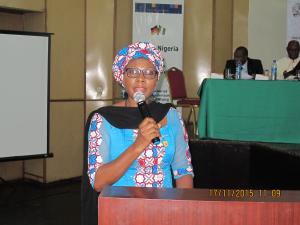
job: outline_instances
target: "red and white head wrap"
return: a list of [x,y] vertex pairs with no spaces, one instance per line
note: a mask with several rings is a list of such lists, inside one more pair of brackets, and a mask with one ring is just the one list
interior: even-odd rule
[[122,85],[123,85],[123,80],[124,70],[130,60],[134,59],[143,58],[147,59],[151,62],[152,62],[158,72],[158,79],[163,69],[163,57],[161,56],[161,52],[152,44],[148,42],[138,42],[131,44],[127,47],[121,49],[115,57],[112,67],[113,74],[116,81]]

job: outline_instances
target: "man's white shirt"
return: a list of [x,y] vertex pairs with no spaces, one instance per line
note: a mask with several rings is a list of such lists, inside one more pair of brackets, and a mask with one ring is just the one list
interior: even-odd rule
[[[284,80],[283,72],[286,71],[288,72],[294,69],[295,66],[299,63],[300,59],[300,57],[299,57],[294,60],[293,60],[288,57],[283,57],[277,61],[277,79],[280,80]],[[295,76],[289,76],[287,79],[287,80],[292,79],[294,79]]]
[[241,72],[241,79],[253,79],[253,76],[250,76],[248,73],[248,61],[247,61],[242,65]]

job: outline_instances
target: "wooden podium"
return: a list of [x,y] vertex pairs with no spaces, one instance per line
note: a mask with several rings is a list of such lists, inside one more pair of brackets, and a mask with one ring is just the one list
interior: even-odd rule
[[233,189],[167,189],[147,188],[125,187],[116,187],[106,186],[100,195],[98,201],[99,205],[98,210],[98,225],[160,225],[164,224],[177,225],[192,225],[196,224],[203,225],[300,225],[300,191],[269,190]]

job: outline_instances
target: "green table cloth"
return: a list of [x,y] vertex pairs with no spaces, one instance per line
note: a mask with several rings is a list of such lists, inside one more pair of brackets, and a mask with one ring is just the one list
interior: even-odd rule
[[198,92],[200,99],[200,107],[198,121],[198,129],[200,138],[207,138],[246,141],[286,143],[300,143],[300,81],[280,81],[258,80],[227,80],[205,79]]

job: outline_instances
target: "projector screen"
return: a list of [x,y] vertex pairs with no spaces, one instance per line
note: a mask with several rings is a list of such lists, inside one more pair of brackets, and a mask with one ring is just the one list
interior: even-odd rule
[[0,30],[0,118],[0,161],[14,160],[45,157],[49,156],[48,141],[48,127],[49,85],[49,69],[50,33],[21,32],[3,31]]

